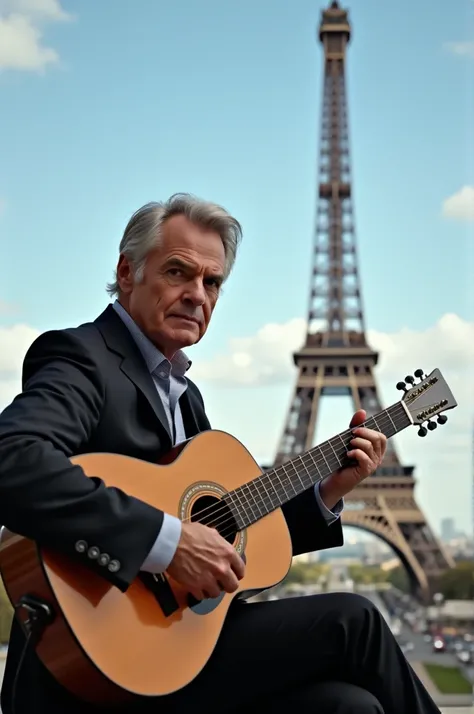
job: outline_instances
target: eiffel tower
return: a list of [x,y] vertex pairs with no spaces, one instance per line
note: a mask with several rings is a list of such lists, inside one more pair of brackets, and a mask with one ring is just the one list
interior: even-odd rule
[[[295,388],[275,461],[275,467],[309,449],[313,444],[320,400],[323,395],[350,395],[355,410],[364,409],[369,416],[381,410],[381,406],[374,373],[379,356],[367,342],[359,277],[353,208],[345,72],[347,48],[351,34],[348,13],[335,2],[322,12],[319,36],[324,52],[324,78],[319,167],[319,185],[306,339],[302,348],[294,354],[294,362],[298,370]],[[453,562],[433,533],[415,499],[414,467],[401,465],[393,441],[389,439],[385,461],[374,475],[347,497],[342,519],[343,524],[358,527],[377,535],[393,548],[407,570],[413,594],[424,601],[429,600],[438,578]]]

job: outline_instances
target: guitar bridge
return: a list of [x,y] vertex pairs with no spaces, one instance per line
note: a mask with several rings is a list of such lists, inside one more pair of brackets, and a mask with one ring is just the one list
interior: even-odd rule
[[172,589],[167,579],[165,574],[155,574],[144,572],[140,572],[139,577],[147,588],[154,596],[166,618],[170,616],[179,609],[179,605],[175,597]]

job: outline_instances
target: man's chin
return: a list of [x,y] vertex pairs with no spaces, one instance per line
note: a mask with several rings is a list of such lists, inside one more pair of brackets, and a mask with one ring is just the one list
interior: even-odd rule
[[175,328],[170,336],[173,342],[181,348],[185,348],[191,346],[196,343],[200,340],[200,333],[198,325],[190,326],[189,327]]

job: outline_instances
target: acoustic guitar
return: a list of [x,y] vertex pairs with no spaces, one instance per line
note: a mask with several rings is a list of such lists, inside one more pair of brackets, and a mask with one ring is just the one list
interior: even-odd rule
[[[233,544],[246,563],[246,573],[236,593],[198,602],[167,575],[140,574],[124,593],[88,568],[3,528],[0,538],[0,568],[5,587],[19,619],[44,665],[62,685],[77,697],[94,704],[116,705],[136,696],[159,697],[186,686],[206,664],[219,637],[229,606],[235,597],[247,597],[283,581],[291,565],[292,553],[290,537],[280,506],[346,464],[351,431],[345,431],[274,469],[263,471],[239,440],[223,432],[212,430],[200,434],[176,448],[160,466],[124,456],[104,453],[86,454],[71,458],[89,476],[100,477],[103,481],[185,521],[200,521],[215,528]],[[426,376],[419,370],[396,386],[404,392],[401,401],[366,420],[365,425],[391,437],[411,425],[418,425],[420,437],[447,421],[444,412],[458,406],[439,369]]]

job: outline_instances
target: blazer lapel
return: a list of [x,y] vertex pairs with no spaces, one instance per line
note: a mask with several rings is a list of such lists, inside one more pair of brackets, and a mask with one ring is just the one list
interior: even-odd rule
[[179,403],[186,435],[187,438],[193,438],[200,430],[196,416],[189,394],[189,387],[179,400]]
[[188,387],[186,391],[179,400],[184,425],[187,438],[191,438],[202,431],[209,430],[211,427],[209,422],[200,402],[195,396],[193,392],[193,384],[188,379]]
[[147,369],[145,363],[139,364],[137,359],[127,356],[121,363],[120,368],[123,373],[128,377],[141,392],[152,408],[159,421],[165,430],[171,443],[172,438],[168,420],[164,407],[152,378]]
[[129,331],[110,304],[103,313],[97,318],[95,322],[103,337],[109,349],[122,357],[120,369],[132,382],[147,400],[159,422],[167,434],[170,448],[172,443],[172,437],[166,413],[154,383],[142,355]]

